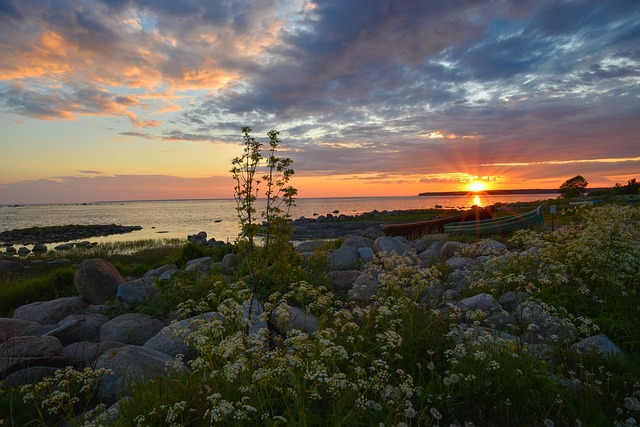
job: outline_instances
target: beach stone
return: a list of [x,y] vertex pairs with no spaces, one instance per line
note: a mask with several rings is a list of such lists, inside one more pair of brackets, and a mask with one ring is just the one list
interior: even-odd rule
[[25,247],[20,247],[17,252],[18,255],[21,256],[25,256],[31,253],[31,252],[32,251]]
[[149,348],[169,355],[174,357],[181,353],[184,357],[185,361],[191,360],[195,354],[195,350],[188,342],[188,334],[196,330],[202,323],[216,320],[224,322],[226,318],[217,312],[208,312],[186,319],[175,322],[163,328],[159,332],[144,343],[143,347]]
[[224,256],[222,262],[222,267],[224,271],[234,272],[238,269],[242,262],[243,258],[237,254],[229,253]]
[[6,378],[9,374],[28,367],[39,366],[62,367],[70,363],[63,353],[63,347],[59,340],[54,337],[38,336],[20,336],[11,338],[4,343],[0,345],[0,379]]
[[143,278],[158,278],[164,273],[167,271],[174,271],[178,268],[175,264],[171,263],[172,264],[166,264],[155,269],[150,270],[146,272],[143,276]]
[[20,319],[0,318],[0,343],[6,342],[9,339],[16,336],[22,335],[22,333],[30,328],[33,328],[40,325],[38,323],[31,321]]
[[71,261],[69,259],[63,258],[59,258],[49,261],[47,261],[45,265],[55,267],[58,266],[66,266],[71,265]]
[[173,269],[163,272],[158,278],[158,280],[161,281],[170,279],[173,273],[177,271],[178,270]]
[[112,373],[105,375],[99,383],[96,393],[101,402],[110,404],[115,402],[120,398],[129,395],[130,387],[133,383],[147,381],[162,376],[166,376],[172,373],[181,373],[186,371],[186,366],[169,355],[147,348],[135,345],[129,345],[107,351],[99,357],[95,364],[95,369],[108,368]]
[[74,314],[83,314],[86,309],[86,305],[82,298],[78,297],[63,297],[52,300],[36,302],[21,306],[15,309],[13,316],[14,319],[20,319],[38,323],[42,325],[55,325],[67,316]]
[[357,248],[359,255],[363,264],[367,264],[372,261],[373,261],[375,257],[375,253],[373,249],[374,248],[366,247],[361,247]]
[[613,356],[621,356],[622,354],[621,350],[609,339],[609,337],[603,334],[588,337],[572,345],[570,349],[580,354],[594,354],[602,357]]
[[302,242],[296,246],[295,250],[299,253],[315,252],[327,246],[327,242],[323,240],[311,240]]
[[95,340],[98,336],[102,325],[108,321],[108,316],[101,314],[83,314],[81,315],[71,315],[66,317],[59,322],[57,327],[43,334],[47,336],[54,336],[58,338],[64,346],[75,342]]
[[319,323],[318,318],[314,315],[294,306],[286,306],[286,313],[281,313],[277,310],[274,310],[271,315],[271,321],[278,326],[281,332],[285,334],[293,329],[296,329],[310,334],[316,332],[319,328]]
[[352,287],[360,275],[360,271],[356,270],[345,270],[341,271],[333,271],[326,273],[325,277],[327,278],[331,285],[333,290],[338,293],[345,293],[349,291]]
[[55,367],[39,366],[32,367],[29,367],[22,369],[16,371],[7,376],[1,384],[1,389],[7,390],[29,384],[34,384],[39,382],[46,377],[53,377],[59,368]]
[[70,243],[63,243],[65,244],[61,244],[54,247],[55,250],[64,251],[72,249],[74,245]]
[[47,252],[48,249],[47,246],[41,243],[36,243],[32,249],[32,252],[37,253],[42,253]]
[[10,254],[14,254],[18,251],[17,250],[15,247],[11,246],[8,246],[10,247],[7,247],[5,251]]
[[198,269],[198,271],[203,271],[207,270],[210,266],[213,257],[206,256],[208,257],[202,257],[198,258],[188,261],[185,265],[185,270],[188,271],[195,269]]
[[473,277],[473,272],[469,270],[463,269],[457,269],[450,273],[447,277],[447,283],[448,287],[459,292],[466,290],[474,282]]
[[501,312],[503,308],[492,296],[486,293],[482,293],[460,300],[461,303],[466,305],[471,310],[479,310],[483,312],[488,314],[492,314],[497,312]]
[[453,241],[446,241],[442,246],[440,250],[440,258],[445,260],[452,257],[456,256],[458,252],[469,247],[469,244]]
[[99,341],[117,341],[127,344],[142,345],[161,330],[165,327],[164,322],[142,313],[126,313],[108,321],[102,325],[99,335]]
[[480,256],[488,256],[501,254],[508,251],[508,249],[506,245],[493,239],[486,239],[476,244],[476,253]]
[[150,282],[150,278],[143,278],[136,280],[122,283],[118,287],[116,298],[126,304],[131,304],[143,302],[154,297],[158,292],[157,286],[152,282]]
[[333,271],[340,270],[342,271],[347,270],[352,270],[357,269],[360,265],[360,257],[357,248],[350,246],[342,246],[329,254],[328,258],[329,264],[329,269]]
[[109,350],[124,347],[126,344],[120,342],[112,341],[93,342],[89,341],[82,341],[69,344],[63,348],[63,352],[73,366],[80,368],[91,367],[100,356]]
[[386,236],[382,236],[377,238],[374,242],[373,248],[376,253],[383,252],[389,255],[394,252],[399,255],[407,253],[415,252],[415,249],[410,246],[406,241],[406,239]]
[[419,258],[423,267],[427,267],[430,266],[437,261],[439,253],[439,250],[436,250],[429,248],[426,249],[418,254],[418,258]]
[[386,235],[384,233],[378,226],[376,227],[368,227],[362,232],[362,236],[370,238],[375,241],[378,238]]
[[349,299],[353,301],[367,301],[377,293],[379,288],[379,282],[371,273],[367,272],[362,272],[359,276],[353,286],[348,292]]
[[416,251],[416,253],[420,253],[428,249],[429,245],[425,240],[419,239],[417,239],[410,242],[410,246],[414,248]]
[[90,304],[102,304],[108,301],[115,299],[118,287],[125,280],[114,266],[105,260],[99,259],[87,259],[82,262],[76,271],[74,278],[75,286],[79,294],[84,300]]
[[368,248],[373,248],[374,240],[370,238],[363,236],[348,236],[343,242],[341,246],[349,246],[357,248],[361,248],[365,247]]
[[23,269],[23,264],[18,261],[4,260],[0,260],[0,272],[11,272],[18,271]]
[[511,312],[515,310],[521,303],[527,301],[530,297],[530,295],[524,292],[508,291],[500,297],[498,301],[502,306],[506,310]]
[[449,258],[445,261],[445,265],[456,270],[464,269],[476,263],[475,259],[466,257],[459,257],[456,256]]

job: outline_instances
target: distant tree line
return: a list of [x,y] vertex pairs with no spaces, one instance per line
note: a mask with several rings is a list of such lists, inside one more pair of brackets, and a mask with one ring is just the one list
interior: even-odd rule
[[[596,191],[591,191],[588,193],[592,196],[597,196],[601,197],[605,196],[622,195],[633,195],[640,194],[640,182],[635,178],[629,179],[627,185],[616,184],[611,189],[600,189]],[[573,198],[578,197],[585,192],[588,183],[584,177],[580,175],[574,177],[569,179],[562,184],[559,189],[559,192],[563,198]]]

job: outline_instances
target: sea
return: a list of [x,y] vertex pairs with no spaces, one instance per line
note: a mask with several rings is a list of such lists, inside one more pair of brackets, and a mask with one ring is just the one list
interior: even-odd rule
[[[208,199],[204,200],[125,201],[100,202],[75,204],[12,205],[0,205],[0,232],[9,230],[36,227],[74,225],[112,224],[131,226],[142,226],[141,230],[128,233],[90,238],[90,242],[116,242],[149,239],[177,238],[186,240],[187,236],[203,231],[211,238],[232,243],[237,237],[239,232],[235,199]],[[355,215],[373,211],[423,209],[438,207],[449,208],[468,208],[474,205],[485,206],[499,202],[504,203],[525,202],[558,198],[556,194],[460,195],[387,197],[298,198],[291,212],[291,218],[307,217],[313,218],[319,215],[335,214]],[[257,211],[264,205],[258,198]]]

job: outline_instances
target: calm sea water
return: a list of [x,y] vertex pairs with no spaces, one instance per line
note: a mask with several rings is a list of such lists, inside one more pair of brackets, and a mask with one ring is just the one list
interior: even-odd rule
[[[0,231],[41,226],[110,224],[143,226],[142,230],[124,234],[92,238],[91,241],[102,242],[124,241],[141,239],[174,238],[186,239],[187,235],[205,231],[210,238],[226,241],[233,241],[238,233],[235,201],[231,199],[208,200],[100,202],[86,205],[74,204],[7,206],[0,206]],[[451,196],[375,197],[345,198],[316,198],[298,199],[292,213],[293,218],[304,216],[311,218],[315,214],[324,215],[337,211],[343,214],[352,215],[370,211],[418,209],[427,209],[439,205],[444,207],[467,208],[475,204],[483,206],[501,202],[533,201],[555,198],[557,194],[518,194],[495,196]]]

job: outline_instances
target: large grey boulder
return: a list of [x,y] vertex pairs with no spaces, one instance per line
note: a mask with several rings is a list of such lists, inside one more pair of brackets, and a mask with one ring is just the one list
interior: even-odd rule
[[409,243],[403,238],[384,236],[377,238],[374,242],[373,248],[376,253],[383,252],[388,254],[395,253],[399,255],[402,255],[406,253],[415,253],[415,248],[411,247]]
[[466,305],[471,310],[480,310],[488,315],[503,311],[502,306],[490,295],[486,293],[481,293],[461,300],[460,302]]
[[556,316],[549,315],[539,303],[529,300],[520,304],[513,313],[514,318],[527,330],[520,337],[527,342],[538,342],[547,344],[551,344],[559,342],[564,342],[575,337],[577,331],[575,327],[572,323],[563,320]]
[[198,258],[188,261],[185,265],[185,270],[188,271],[196,269],[199,271],[204,271],[208,269],[211,265],[212,257],[202,257]]
[[360,262],[360,256],[357,248],[350,246],[342,246],[331,253],[328,258],[329,262],[329,269],[333,271],[343,270],[353,270],[358,269]]
[[100,259],[89,259],[82,262],[76,271],[74,281],[77,290],[79,294],[84,300],[90,304],[102,304],[108,301],[115,299],[118,287],[125,280],[115,267],[107,261]]
[[446,266],[456,270],[464,269],[475,264],[476,262],[474,258],[454,256],[450,258],[446,259],[445,264]]
[[326,241],[318,240],[312,241],[306,241],[302,242],[296,246],[295,250],[299,253],[312,253],[318,251],[323,248],[326,247],[327,243]]
[[63,347],[59,340],[54,337],[38,336],[21,336],[11,338],[0,346],[0,379],[4,379],[7,375],[24,368],[36,366],[63,367],[70,363],[63,353]]
[[86,341],[82,341],[67,345],[63,348],[63,352],[73,366],[81,369],[87,367],[91,367],[100,356],[109,350],[123,347],[127,344],[113,341],[94,342]]
[[170,324],[162,329],[155,335],[145,342],[143,346],[169,355],[174,357],[181,353],[185,357],[184,360],[190,360],[195,354],[195,349],[189,342],[189,335],[205,322],[210,322],[217,320],[221,322],[225,321],[224,316],[217,312],[208,312],[186,319],[181,320]]
[[0,343],[5,342],[12,337],[22,335],[25,330],[31,329],[39,325],[39,323],[22,319],[0,318]]
[[80,315],[71,315],[66,317],[59,322],[56,328],[43,334],[44,335],[58,337],[64,346],[75,342],[95,340],[98,336],[102,325],[108,321],[108,317],[103,314],[82,314]]
[[98,386],[96,393],[101,402],[110,404],[129,394],[131,385],[138,382],[143,382],[163,376],[186,371],[185,365],[169,355],[147,348],[135,345],[128,345],[120,348],[106,351],[95,363],[95,369],[105,368],[112,372],[103,377]]
[[143,278],[159,278],[164,273],[167,271],[172,271],[177,269],[177,266],[174,264],[165,264],[165,265],[158,267],[158,268],[147,271],[143,276]]
[[358,248],[357,248],[359,255],[363,264],[367,264],[374,260],[375,256],[375,253],[372,247],[360,247]]
[[7,376],[1,384],[1,388],[7,390],[29,384],[34,384],[39,382],[46,377],[53,377],[59,368],[42,366],[35,366],[26,368],[15,371]]
[[293,329],[296,329],[308,333],[315,333],[319,328],[318,318],[314,315],[294,306],[286,306],[283,313],[281,306],[280,310],[274,310],[271,315],[271,321],[278,326],[281,332],[285,334]]
[[507,246],[502,243],[497,241],[493,239],[486,239],[476,244],[476,251],[477,255],[482,256],[498,255],[507,252],[508,250]]
[[36,302],[24,305],[19,307],[14,311],[13,318],[25,320],[38,323],[42,325],[52,325],[56,324],[66,317],[73,314],[83,314],[87,306],[81,297],[63,297],[52,300]]
[[222,266],[223,270],[229,272],[233,272],[237,271],[243,260],[242,256],[233,253],[229,253],[224,255],[222,262]]
[[349,246],[357,248],[373,248],[374,240],[370,238],[363,236],[348,236],[343,242],[341,246]]
[[500,297],[498,301],[504,309],[511,312],[515,310],[520,304],[526,301],[530,298],[530,295],[524,292],[508,291]]
[[142,345],[161,330],[165,326],[163,322],[145,314],[141,313],[127,313],[110,320],[102,325],[99,336],[99,341],[115,341],[127,344]]
[[349,299],[353,301],[367,301],[377,293],[379,289],[379,283],[377,279],[369,272],[364,272],[360,274],[353,286],[348,292]]
[[440,258],[445,260],[452,257],[456,256],[463,250],[469,247],[469,244],[453,241],[446,241],[440,249]]
[[621,356],[622,354],[621,350],[604,334],[600,334],[594,336],[588,337],[572,345],[570,349],[580,354],[594,354],[601,357],[614,356]]
[[126,304],[140,303],[152,298],[158,293],[158,287],[152,282],[150,278],[143,278],[137,280],[125,282],[119,285],[117,291],[116,298]]
[[341,271],[334,271],[328,272],[325,276],[329,281],[333,290],[338,293],[345,293],[349,291],[353,286],[357,279],[360,275],[360,271],[356,270],[345,270]]

